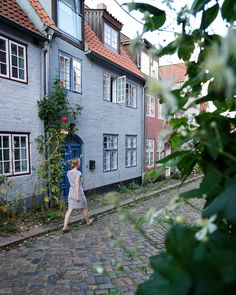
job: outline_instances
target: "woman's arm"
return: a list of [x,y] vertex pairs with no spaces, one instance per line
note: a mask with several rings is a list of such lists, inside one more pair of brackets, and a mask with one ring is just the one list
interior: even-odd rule
[[77,175],[76,178],[75,187],[75,189],[77,196],[78,203],[80,200],[80,189],[79,191],[80,185],[80,175]]

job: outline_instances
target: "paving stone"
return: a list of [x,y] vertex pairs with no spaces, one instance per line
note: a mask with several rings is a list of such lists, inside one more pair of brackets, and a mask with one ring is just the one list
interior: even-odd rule
[[[148,260],[151,255],[155,255],[163,249],[164,236],[168,227],[165,225],[152,226],[145,225],[144,229],[147,233],[156,243],[156,247],[148,243],[137,231],[133,230],[129,223],[120,222],[119,213],[113,212],[114,213],[102,216],[90,227],[80,226],[72,227],[70,232],[63,236],[60,231],[54,232],[47,236],[40,237],[31,241],[29,248],[25,245],[0,252],[0,275],[1,287],[0,294],[33,295],[41,294],[49,295],[53,294],[64,295],[86,295],[107,294],[112,289],[120,291],[122,295],[135,294],[136,286],[144,281],[148,276],[142,270],[143,265],[148,264]],[[175,195],[178,191],[172,191],[157,197],[144,201],[127,210],[139,218],[151,208],[158,210],[167,204],[171,197]],[[133,260],[128,257],[123,251],[108,238],[106,227],[108,226],[118,240],[123,233],[122,239],[126,244],[129,250],[137,252],[142,258],[143,262],[137,259]],[[197,219],[198,215],[189,208],[180,208],[180,213],[186,216],[189,221]],[[187,185],[182,191],[195,188],[200,184],[198,182]],[[104,268],[104,273],[100,274],[96,272],[96,266],[100,266]],[[117,267],[123,261],[125,272],[118,271]],[[202,206],[197,200],[195,206]],[[149,266],[147,270],[150,275],[151,271]]]

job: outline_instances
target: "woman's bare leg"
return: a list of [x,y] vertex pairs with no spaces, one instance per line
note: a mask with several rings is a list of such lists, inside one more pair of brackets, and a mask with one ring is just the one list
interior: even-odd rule
[[88,208],[83,208],[83,215],[87,224],[90,224],[92,221],[93,220],[89,218]]
[[69,208],[68,209],[65,215],[64,224],[63,230],[69,229],[68,228],[68,226],[69,218],[73,210],[74,209]]

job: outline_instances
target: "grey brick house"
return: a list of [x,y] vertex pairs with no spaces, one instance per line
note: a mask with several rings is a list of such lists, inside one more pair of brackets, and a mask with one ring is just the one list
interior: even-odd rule
[[46,38],[17,4],[16,1],[1,1],[0,4],[0,174],[4,174],[12,178],[14,183],[14,189],[19,192],[22,199],[31,196],[34,192],[37,181],[36,171],[38,163],[40,159],[36,146],[35,138],[44,132],[42,123],[38,117],[38,112],[37,101],[43,96],[41,84],[42,78],[41,60],[43,45]]
[[[65,160],[78,155],[82,160],[83,183],[85,191],[110,188],[114,184],[142,179],[144,157],[144,100],[143,87],[145,83],[145,77],[124,48],[120,41],[122,24],[107,11],[106,7],[102,5],[96,9],[84,8],[84,0],[58,0],[7,0],[7,2],[18,7],[20,14],[25,16],[31,24],[35,31],[33,37],[28,25],[23,23],[21,32],[15,32],[20,42],[27,44],[27,61],[24,66],[28,69],[27,83],[4,78],[0,81],[5,89],[0,101],[4,106],[4,114],[0,115],[1,132],[21,132],[26,135],[25,140],[29,147],[26,152],[28,156],[27,161],[22,158],[20,164],[23,170],[28,167],[24,176],[12,175],[20,190],[28,195],[33,194],[29,187],[29,179],[37,180],[32,167],[36,168],[39,160],[34,139],[38,135],[43,133],[43,125],[38,118],[37,101],[46,94],[50,93],[54,79],[58,77],[63,83],[67,91],[70,103],[79,103],[84,108],[78,122],[72,122],[79,129],[76,134],[67,138],[65,145]],[[10,27],[11,20],[8,19],[2,29],[6,26],[6,31],[3,35],[8,35],[15,40],[13,31]],[[63,192],[65,197],[69,185],[64,177]],[[9,140],[16,140],[14,136],[10,135]],[[65,161],[65,170],[69,168]],[[4,166],[5,159],[0,162]],[[6,101],[3,97],[9,97]]]

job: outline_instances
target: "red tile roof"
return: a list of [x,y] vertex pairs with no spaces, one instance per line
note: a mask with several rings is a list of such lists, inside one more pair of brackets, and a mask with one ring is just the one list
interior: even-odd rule
[[41,20],[46,26],[50,27],[55,30],[58,30],[54,22],[48,15],[40,3],[39,0],[30,0],[30,2],[32,6],[35,10],[39,16]]
[[85,24],[85,41],[88,45],[89,49],[93,52],[110,61],[111,61],[116,64],[138,76],[144,79],[145,79],[144,75],[141,72],[136,65],[129,56],[128,54],[122,45],[121,44],[121,49],[120,54],[117,54],[106,48],[102,42],[100,40],[95,33],[90,27],[86,21]]
[[159,67],[159,75],[160,79],[165,80],[174,80],[175,83],[180,83],[185,81],[186,77],[186,68],[185,64],[181,63],[177,64],[174,64],[162,66]]
[[23,11],[18,5],[15,0],[3,0],[5,1],[0,0],[0,16],[30,31],[37,34],[38,35],[43,36],[43,35],[36,27],[33,23],[27,16]]

